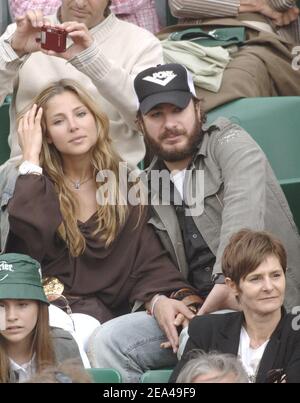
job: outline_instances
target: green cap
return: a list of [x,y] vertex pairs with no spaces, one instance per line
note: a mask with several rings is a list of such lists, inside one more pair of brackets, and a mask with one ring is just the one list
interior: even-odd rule
[[37,300],[49,304],[44,291],[41,279],[41,266],[37,261],[26,255],[13,253],[0,255],[0,299],[20,299]]

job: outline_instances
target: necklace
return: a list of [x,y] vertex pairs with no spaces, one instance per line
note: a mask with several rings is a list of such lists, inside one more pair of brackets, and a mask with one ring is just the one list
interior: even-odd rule
[[94,178],[92,177],[90,177],[82,181],[78,180],[75,180],[75,181],[68,177],[67,178],[72,184],[75,190],[79,190],[82,185],[86,183],[92,179]]

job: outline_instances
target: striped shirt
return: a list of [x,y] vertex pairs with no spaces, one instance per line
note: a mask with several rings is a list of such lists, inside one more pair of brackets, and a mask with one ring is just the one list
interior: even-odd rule
[[111,10],[117,17],[121,19],[135,24],[150,31],[150,32],[155,33],[160,30],[160,26],[157,13],[156,11],[155,0],[112,0]]
[[[169,4],[171,12],[175,17],[187,19],[195,18],[232,17],[237,16],[239,12],[240,0],[169,0]],[[296,42],[300,42],[300,19],[298,16],[298,20],[292,22],[289,26],[278,28],[276,32],[283,38]],[[271,6],[278,11],[284,11],[296,5],[296,0],[268,0]]]
[[34,10],[38,9],[42,10],[44,15],[50,15],[55,14],[56,10],[61,6],[62,0],[9,0],[10,11],[13,19],[19,16],[25,15],[28,10]]

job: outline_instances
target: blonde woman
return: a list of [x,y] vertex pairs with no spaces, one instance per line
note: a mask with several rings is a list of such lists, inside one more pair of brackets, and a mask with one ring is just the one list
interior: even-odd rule
[[[69,80],[62,80],[51,85],[38,96],[31,107],[20,117],[18,126],[19,140],[23,153],[23,161],[19,168],[19,175],[15,183],[13,196],[7,201],[2,200],[4,208],[8,210],[9,226],[4,244],[6,252],[25,252],[40,262],[51,293],[64,295],[57,300],[71,307],[72,312],[90,315],[102,323],[116,316],[129,312],[135,306],[150,305],[153,297],[157,302],[157,294],[169,295],[173,291],[187,286],[182,277],[164,252],[153,230],[147,223],[147,209],[140,206],[134,207],[126,203],[127,195],[119,191],[119,158],[112,149],[107,118],[78,84]],[[161,321],[160,325],[177,338],[176,328],[173,323],[177,312],[191,318],[191,313],[181,301],[170,300],[172,309]],[[107,189],[115,198],[115,203],[98,205],[96,195],[104,185],[96,182],[97,173],[110,172],[116,180],[109,183]],[[7,195],[10,190],[6,188],[2,193]]]

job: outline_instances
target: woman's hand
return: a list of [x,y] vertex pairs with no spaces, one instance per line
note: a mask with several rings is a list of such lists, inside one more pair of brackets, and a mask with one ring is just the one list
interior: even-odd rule
[[62,24],[56,26],[67,31],[68,35],[72,39],[73,43],[70,47],[68,47],[66,51],[61,53],[57,53],[54,51],[41,49],[43,53],[53,56],[60,57],[69,60],[76,56],[83,51],[91,46],[94,40],[89,31],[87,27],[84,23],[72,22],[66,22]]
[[31,162],[34,164],[39,165],[39,158],[42,146],[42,135],[41,120],[43,111],[41,107],[37,112],[37,106],[35,103],[30,110],[26,112],[24,116],[20,119],[18,127],[18,133],[19,143],[22,150],[23,155],[23,159]]
[[[178,334],[177,327],[182,325],[187,320],[191,320],[195,316],[183,302],[163,296],[156,302],[154,310],[154,315],[160,327],[166,335],[170,344],[166,345],[172,347],[174,353],[176,353],[178,349],[179,343],[179,338]],[[164,345],[161,347],[165,347]]]
[[46,19],[45,19],[41,10],[30,10],[23,16],[16,17],[16,23],[17,27],[12,37],[11,41],[11,45],[15,52],[21,57],[28,53],[36,52],[41,50],[40,40],[41,34],[41,27],[44,25],[50,25],[50,22]]

